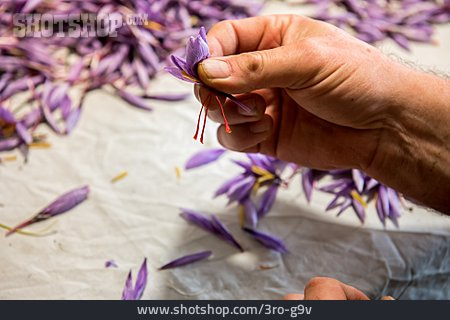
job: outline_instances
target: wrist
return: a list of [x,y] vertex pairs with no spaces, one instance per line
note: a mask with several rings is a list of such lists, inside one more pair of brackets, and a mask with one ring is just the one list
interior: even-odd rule
[[403,80],[391,89],[393,93],[376,151],[366,170],[368,174],[408,196],[426,205],[443,212],[450,212],[450,201],[448,195],[450,188],[450,83],[446,80],[430,75],[411,70],[405,67],[398,78]]

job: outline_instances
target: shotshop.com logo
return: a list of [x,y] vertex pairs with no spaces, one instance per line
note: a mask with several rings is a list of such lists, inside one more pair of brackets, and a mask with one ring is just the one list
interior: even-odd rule
[[87,13],[85,14],[13,14],[13,33],[15,37],[68,37],[75,38],[98,37],[117,37],[119,29],[124,25],[146,25],[148,22],[148,14],[123,14],[119,13],[101,14],[93,14]]

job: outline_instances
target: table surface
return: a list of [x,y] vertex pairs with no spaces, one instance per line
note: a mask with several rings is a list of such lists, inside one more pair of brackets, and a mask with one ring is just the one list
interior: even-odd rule
[[[328,196],[317,192],[311,205],[305,202],[298,180],[294,180],[289,190],[281,191],[272,212],[262,223],[262,228],[285,239],[291,253],[285,256],[265,249],[244,235],[239,229],[236,206],[227,207],[224,199],[212,199],[213,192],[225,179],[239,170],[226,159],[207,167],[182,173],[181,178],[177,179],[175,167],[182,167],[191,154],[205,148],[218,146],[215,136],[215,124],[208,122],[204,146],[191,139],[199,107],[193,97],[180,103],[154,102],[154,112],[138,111],[104,90],[88,94],[81,122],[70,137],[58,137],[49,133],[50,149],[32,150],[27,164],[18,161],[0,165],[0,223],[13,225],[29,217],[66,190],[86,184],[92,188],[89,200],[67,214],[32,229],[39,230],[48,226],[57,232],[49,236],[38,238],[16,235],[0,239],[0,299],[119,299],[129,269],[136,272],[144,257],[148,257],[149,281],[143,299],[278,299],[287,292],[300,292],[309,278],[317,275],[334,277],[358,287],[374,297],[386,294],[408,298],[450,298],[449,280],[450,266],[450,219],[427,209],[415,207],[413,212],[404,211],[399,230],[390,224],[384,229],[371,208],[365,225],[361,226],[355,215],[349,210],[339,218],[324,211]],[[450,75],[450,25],[437,27],[438,45],[413,44],[411,53],[406,53],[387,40],[380,47],[383,51],[408,60],[425,69],[439,70]],[[211,235],[188,224],[178,216],[180,207],[215,213],[227,224],[247,251],[242,254]],[[170,271],[157,271],[158,267],[175,257],[200,250],[213,250],[214,256],[208,261]],[[189,92],[192,87],[162,73],[151,83],[152,92]],[[277,3],[266,6],[265,13],[292,13],[292,8]],[[121,171],[129,171],[126,178],[114,184],[109,181]],[[119,267],[106,269],[104,262],[113,258]],[[39,132],[50,132],[41,125]],[[232,154],[234,158],[243,156]]]

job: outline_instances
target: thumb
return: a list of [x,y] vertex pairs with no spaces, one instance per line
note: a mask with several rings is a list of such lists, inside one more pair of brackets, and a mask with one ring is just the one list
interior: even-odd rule
[[205,84],[218,90],[230,93],[243,93],[264,88],[285,88],[296,89],[300,88],[313,78],[318,71],[319,66],[317,61],[310,52],[311,51],[300,44],[277,47],[273,49],[250,52],[240,54],[221,57],[213,57],[205,60],[199,64],[198,71],[200,78]]

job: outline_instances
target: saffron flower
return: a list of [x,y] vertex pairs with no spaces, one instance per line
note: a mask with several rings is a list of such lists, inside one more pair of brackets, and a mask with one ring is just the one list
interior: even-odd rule
[[88,186],[85,186],[72,190],[66,193],[59,197],[33,217],[21,223],[6,233],[6,237],[14,233],[18,230],[33,224],[47,220],[56,216],[64,213],[75,207],[87,199],[90,190]]
[[[71,133],[82,114],[82,108],[86,95],[93,90],[112,87],[116,95],[133,106],[145,110],[152,110],[146,100],[179,101],[187,97],[187,94],[153,94],[149,91],[151,87],[151,81],[168,61],[169,55],[178,51],[185,43],[185,37],[196,34],[201,25],[211,26],[220,20],[241,18],[256,15],[262,7],[261,3],[246,0],[170,1],[121,1],[117,0],[99,1],[90,0],[73,1],[16,0],[18,1],[2,1],[0,25],[0,106],[8,106],[16,118],[13,124],[7,124],[7,130],[3,130],[5,123],[0,123],[0,152],[18,148],[24,154],[36,127],[46,123],[55,133],[64,135]],[[17,37],[11,31],[14,15],[22,13],[44,13],[54,17],[70,14],[75,16],[90,14],[110,18],[108,28],[115,34],[99,34],[86,36],[81,28],[66,32],[62,37],[59,31],[47,37],[34,36],[34,32],[40,33],[40,30],[23,27],[16,30],[24,36]],[[113,29],[112,19],[124,19],[132,15],[145,15],[147,20],[139,25],[124,24]],[[21,99],[15,99],[15,95],[22,95],[26,101],[22,104]],[[72,96],[80,97],[79,101],[72,101]]]
[[186,220],[191,223],[196,225],[201,228],[217,236],[230,244],[238,249],[242,252],[244,251],[242,247],[235,239],[229,230],[216,216],[211,214],[210,217],[188,209],[181,209],[182,211],[181,216]]
[[159,270],[164,270],[183,266],[209,258],[212,254],[212,252],[210,251],[201,251],[203,252],[199,252],[192,254],[187,255],[176,259],[166,264],[159,268]]
[[122,300],[140,300],[145,290],[147,283],[148,272],[147,267],[147,259],[145,258],[140,268],[137,276],[135,285],[133,287],[133,283],[132,271],[130,270],[127,277],[123,291],[122,296]]
[[[196,37],[191,36],[188,41],[186,48],[185,59],[171,54],[171,60],[174,66],[165,67],[165,70],[177,78],[187,82],[204,86],[200,79],[197,71],[197,67],[200,62],[208,58],[210,54],[206,36],[206,32],[204,27],[201,27],[199,33]],[[210,92],[202,104],[198,118],[196,130],[193,138],[196,140],[199,134],[200,124],[203,109],[205,109],[202,131],[200,137],[200,142],[203,143],[204,134],[209,106],[214,98],[219,104],[227,133],[231,133],[231,131],[224,110],[222,103],[219,98],[220,95],[227,98],[235,103],[241,108],[245,110],[250,111],[249,107],[248,107],[237,99],[232,96],[232,95],[209,88]]]

